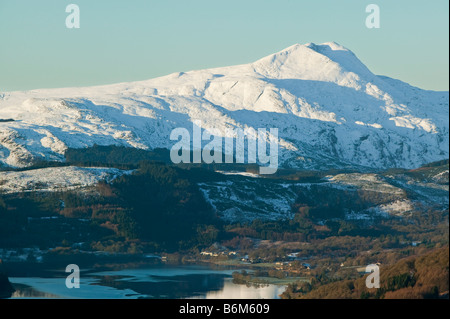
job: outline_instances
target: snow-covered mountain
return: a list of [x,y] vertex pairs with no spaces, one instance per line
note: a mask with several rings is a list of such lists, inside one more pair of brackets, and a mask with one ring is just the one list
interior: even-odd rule
[[83,148],[94,144],[105,145],[115,144],[147,149],[159,147],[171,148],[174,143],[169,137],[172,130],[177,127],[192,129],[192,121],[200,120],[204,129],[247,128],[279,128],[280,164],[288,167],[311,168],[362,166],[378,168],[397,167],[411,168],[449,157],[449,92],[426,91],[387,77],[374,75],[350,50],[333,43],[296,45],[250,64],[173,74],[145,81],[93,87],[37,90],[0,94],[0,164],[16,167],[28,166],[36,160],[63,160],[66,148]]

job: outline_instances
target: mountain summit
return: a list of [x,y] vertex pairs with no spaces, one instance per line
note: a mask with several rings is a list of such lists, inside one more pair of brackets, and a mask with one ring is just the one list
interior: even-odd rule
[[298,44],[249,64],[174,74],[145,81],[93,87],[26,91],[0,94],[0,164],[16,167],[28,166],[38,160],[63,160],[66,148],[82,148],[94,145],[123,145],[145,149],[160,147],[169,148],[175,143],[168,138],[175,127],[192,128],[193,120],[200,120],[204,129],[247,128],[278,128],[280,140],[280,165],[287,167],[320,169],[334,167],[361,166],[375,168],[401,167],[410,168],[449,157],[449,92],[426,91],[387,77],[374,75],[351,51],[335,42],[320,44]]
[[367,80],[372,80],[374,76],[351,51],[334,42],[317,45],[312,43],[304,45],[297,44],[277,53],[262,59],[253,64],[255,71],[268,78],[285,79],[295,79],[310,80],[332,82],[340,85],[351,86],[353,85],[358,86],[358,82],[363,78]]

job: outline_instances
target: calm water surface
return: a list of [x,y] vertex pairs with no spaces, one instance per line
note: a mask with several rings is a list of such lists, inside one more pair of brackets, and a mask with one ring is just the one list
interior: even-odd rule
[[10,280],[16,290],[11,298],[62,298],[103,299],[144,298],[170,299],[181,298],[242,299],[278,299],[280,294],[285,290],[286,286],[272,285],[261,287],[250,287],[234,284],[231,277],[233,270],[212,269],[204,266],[159,266],[142,269],[127,269],[114,271],[94,272],[87,270],[81,270],[80,289],[68,289],[65,285],[65,277],[41,278],[35,277],[25,278],[11,277]]

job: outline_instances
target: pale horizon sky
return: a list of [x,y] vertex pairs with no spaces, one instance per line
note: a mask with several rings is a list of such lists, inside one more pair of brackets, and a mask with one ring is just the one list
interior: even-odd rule
[[[184,1],[174,0],[156,1],[90,0],[0,0],[0,92],[36,89],[99,85],[144,80],[177,72],[250,63],[297,43],[321,43],[334,41],[352,50],[373,73],[398,79],[423,89],[448,91],[449,87],[449,4],[447,0],[422,1],[356,0],[335,1],[331,0],[306,1],[294,0],[231,0],[227,1],[199,0]],[[376,3],[381,9],[381,29],[366,29],[366,5]],[[78,4],[81,12],[81,29],[67,29],[65,25],[67,4]]]

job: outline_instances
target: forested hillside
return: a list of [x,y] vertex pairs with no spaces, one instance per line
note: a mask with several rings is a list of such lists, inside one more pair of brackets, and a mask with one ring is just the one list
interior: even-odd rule
[[392,265],[384,266],[380,265],[380,289],[374,288],[368,289],[365,282],[367,275],[355,280],[341,280],[322,285],[319,281],[313,279],[310,283],[294,284],[289,287],[282,297],[288,299],[295,298],[318,299],[346,299],[350,298],[355,299],[413,299],[448,298],[449,284],[449,247],[445,246],[431,251],[424,254],[404,258]]

